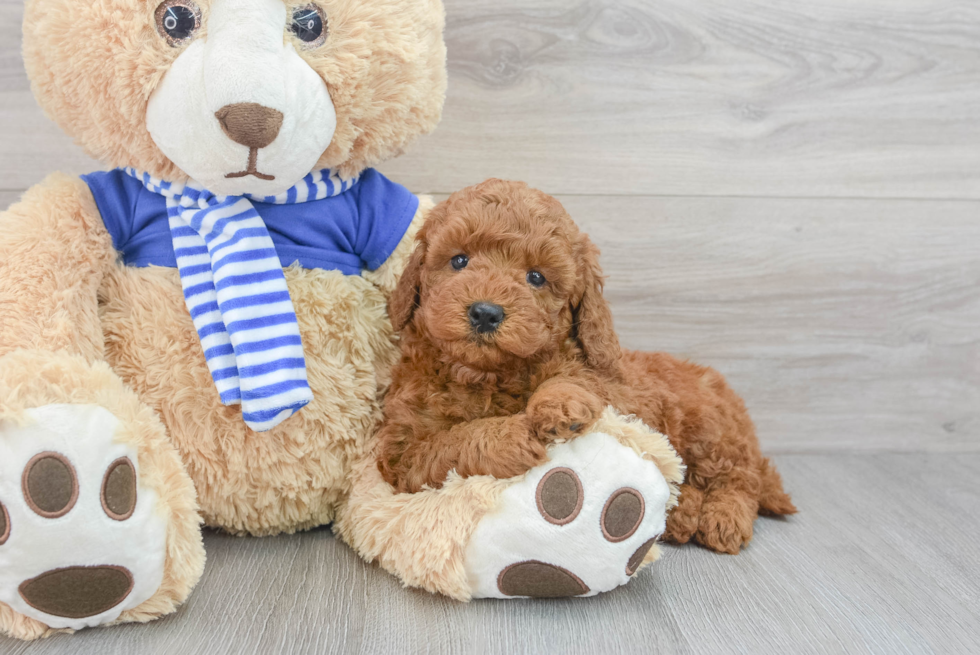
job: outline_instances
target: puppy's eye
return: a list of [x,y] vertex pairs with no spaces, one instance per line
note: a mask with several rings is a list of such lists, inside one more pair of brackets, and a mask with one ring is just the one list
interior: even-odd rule
[[531,269],[527,274],[526,278],[528,283],[534,287],[538,287],[539,288],[545,284],[546,282],[544,275],[537,271]]
[[457,271],[462,269],[467,266],[469,261],[467,256],[463,254],[460,254],[453,257],[450,261],[452,268]]
[[189,41],[201,26],[201,12],[197,5],[190,0],[164,0],[155,11],[155,19],[158,32],[164,37],[171,46],[179,46]]
[[324,43],[327,35],[327,20],[324,11],[317,4],[308,4],[293,9],[290,30],[304,45],[307,49],[318,47]]

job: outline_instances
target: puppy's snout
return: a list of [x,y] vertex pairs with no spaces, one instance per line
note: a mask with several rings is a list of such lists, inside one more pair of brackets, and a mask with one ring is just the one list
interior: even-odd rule
[[478,302],[471,305],[468,310],[468,315],[472,328],[478,333],[483,334],[487,334],[495,332],[503,321],[506,316],[502,307],[496,304],[485,302]]

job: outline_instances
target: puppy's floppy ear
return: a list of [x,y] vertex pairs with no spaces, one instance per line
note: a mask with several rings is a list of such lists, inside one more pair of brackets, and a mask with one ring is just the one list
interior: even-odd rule
[[401,331],[411,320],[420,298],[421,272],[427,247],[424,237],[424,226],[418,235],[415,247],[406,268],[389,300],[389,314],[395,331]]
[[621,350],[617,335],[614,330],[611,310],[602,293],[603,285],[603,277],[599,262],[599,250],[585,234],[581,234],[578,245],[580,280],[582,294],[577,305],[573,304],[574,332],[590,366],[611,372],[617,370],[621,356]]

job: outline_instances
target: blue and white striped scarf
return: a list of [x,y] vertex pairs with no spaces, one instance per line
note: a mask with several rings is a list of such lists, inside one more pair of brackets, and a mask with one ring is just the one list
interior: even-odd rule
[[125,172],[141,181],[147,190],[166,197],[171,235],[185,300],[202,345],[209,370],[225,405],[241,404],[243,420],[253,431],[269,431],[312,400],[296,316],[276,250],[266,227],[250,200],[281,205],[325,199],[349,190],[358,179],[343,180],[326,169],[309,174],[302,181],[281,194],[264,197],[215,195],[192,181],[185,184],[168,182],[128,168]]

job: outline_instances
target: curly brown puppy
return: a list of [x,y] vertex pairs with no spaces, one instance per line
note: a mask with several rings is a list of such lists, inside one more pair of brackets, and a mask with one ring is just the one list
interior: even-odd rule
[[524,184],[493,179],[458,192],[435,208],[420,232],[416,249],[391,301],[390,313],[396,329],[402,330],[402,355],[385,402],[385,422],[379,434],[378,466],[384,478],[400,492],[417,492],[426,485],[438,488],[453,468],[463,477],[482,474],[503,478],[518,475],[545,461],[547,443],[585,433],[607,405],[635,415],[668,437],[688,467],[688,478],[668,522],[666,536],[681,544],[693,538],[713,550],[734,554],[751,539],[756,513],[788,514],[796,511],[773,466],[761,455],[754,428],[743,403],[716,371],[660,353],[621,351],[608,305],[603,297],[598,249],[582,234],[557,200]]

